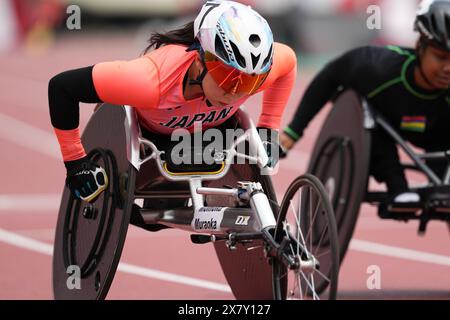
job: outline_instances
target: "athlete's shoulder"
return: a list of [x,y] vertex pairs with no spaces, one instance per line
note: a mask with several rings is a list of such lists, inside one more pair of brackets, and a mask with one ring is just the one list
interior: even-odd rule
[[140,57],[135,59],[126,61],[122,60],[103,62],[96,64],[93,69],[92,74],[93,81],[97,92],[102,101],[117,104],[129,104],[141,108],[150,108],[155,106],[159,100],[159,78],[158,71],[150,61],[144,57]]
[[295,51],[289,46],[285,44],[277,42],[274,42],[274,59],[277,59],[283,61],[283,60],[291,64],[296,63],[297,59],[297,57]]
[[358,47],[344,53],[338,61],[349,70],[352,70],[361,77],[379,77],[381,78],[394,76],[399,73],[404,63],[414,52],[401,47],[395,48],[384,46],[375,46],[364,46]]
[[398,55],[409,58],[416,55],[416,53],[415,49],[404,47],[393,45],[388,45],[383,48],[385,49],[392,53],[390,54]]
[[149,58],[156,64],[158,68],[169,68],[173,69],[180,65],[184,64],[187,61],[192,60],[192,58],[197,53],[194,51],[188,52],[186,51],[187,47],[182,45],[171,44],[169,45],[165,45],[157,49],[151,51],[144,55],[145,57]]
[[285,44],[276,42],[274,44],[274,54],[272,71],[277,72],[275,73],[285,74],[292,70],[292,69],[296,69],[297,65],[297,58],[296,54],[292,48]]
[[295,57],[296,55],[294,51],[289,45],[278,42],[274,42],[274,54],[283,55],[281,56]]
[[175,55],[182,55],[187,53],[186,51],[187,47],[183,45],[173,44],[168,44],[160,47],[156,49],[152,50],[144,55],[153,58],[170,56]]
[[344,54],[353,58],[361,58],[362,60],[370,62],[371,61],[379,62],[383,60],[403,60],[415,55],[415,53],[413,49],[396,46],[391,45],[387,46],[381,46],[369,45],[355,48],[347,52]]
[[186,52],[187,47],[180,45],[165,45],[146,54],[145,57],[152,61],[158,71],[161,94],[165,94],[171,88],[179,82],[180,78],[184,76],[185,73],[197,55],[196,51]]

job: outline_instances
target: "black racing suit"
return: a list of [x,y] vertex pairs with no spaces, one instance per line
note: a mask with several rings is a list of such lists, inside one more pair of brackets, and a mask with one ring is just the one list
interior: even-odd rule
[[[427,91],[417,86],[414,80],[414,70],[418,62],[414,50],[391,46],[386,47],[362,47],[348,52],[330,63],[317,75],[309,86],[290,124],[284,131],[295,140],[299,139],[310,121],[320,110],[339,90],[352,89],[365,98],[400,134],[405,139],[415,145],[428,151],[441,151],[450,149],[450,98],[448,90]],[[391,196],[407,191],[408,187],[402,167],[401,167],[395,141],[379,128],[374,131],[372,142],[370,173],[375,177],[377,181],[386,183]],[[446,162],[436,164],[433,168],[440,175],[444,172]]]

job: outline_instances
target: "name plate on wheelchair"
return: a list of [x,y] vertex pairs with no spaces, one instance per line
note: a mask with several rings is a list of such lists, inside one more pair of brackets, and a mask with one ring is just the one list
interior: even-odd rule
[[224,216],[224,213],[227,207],[203,207],[198,209],[194,213],[194,217],[191,223],[192,228],[197,231],[220,231],[221,224]]

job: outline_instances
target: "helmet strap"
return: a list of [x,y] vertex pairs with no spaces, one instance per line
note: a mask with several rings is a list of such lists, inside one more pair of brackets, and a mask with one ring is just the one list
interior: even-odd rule
[[[204,61],[204,52],[197,38],[195,40],[191,46],[186,49],[186,52],[195,51],[199,52],[201,62],[203,66],[203,70],[201,74],[195,79],[190,79],[188,82],[189,85],[197,85],[201,87],[201,88],[203,92],[203,81],[208,71],[206,67],[206,65]],[[204,94],[202,98],[205,98]]]
[[202,89],[203,91],[203,87],[202,83],[207,73],[207,70],[205,65],[202,72],[196,79],[193,79],[189,80],[189,84],[192,85],[199,85]]
[[204,61],[204,52],[198,41],[197,40],[186,50],[187,52],[196,50],[199,53],[201,62],[203,67],[203,70],[201,74],[195,79],[193,79],[189,80],[189,84],[192,85],[199,85],[203,91],[203,87],[202,83],[208,71],[206,67],[206,65]]

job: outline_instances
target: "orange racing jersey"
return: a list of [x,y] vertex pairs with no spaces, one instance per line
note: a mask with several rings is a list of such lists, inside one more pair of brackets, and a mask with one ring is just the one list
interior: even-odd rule
[[[135,108],[141,125],[154,132],[167,135],[176,129],[183,128],[193,132],[195,122],[201,122],[203,129],[217,126],[229,119],[250,96],[245,96],[235,104],[223,107],[209,106],[202,97],[190,100],[185,99],[183,93],[183,83],[184,77],[197,55],[196,51],[186,52],[186,47],[181,45],[167,45],[148,53],[134,60],[105,62],[94,65],[92,73],[92,79],[98,96],[103,102],[118,105],[129,105]],[[262,112],[259,118],[258,126],[274,129],[279,129],[282,115],[296,80],[297,66],[296,55],[288,46],[275,42],[273,66],[268,77],[256,93],[263,92],[263,101]],[[64,162],[78,159],[85,155],[78,129],[70,130],[61,130],[54,128],[61,146]]]

